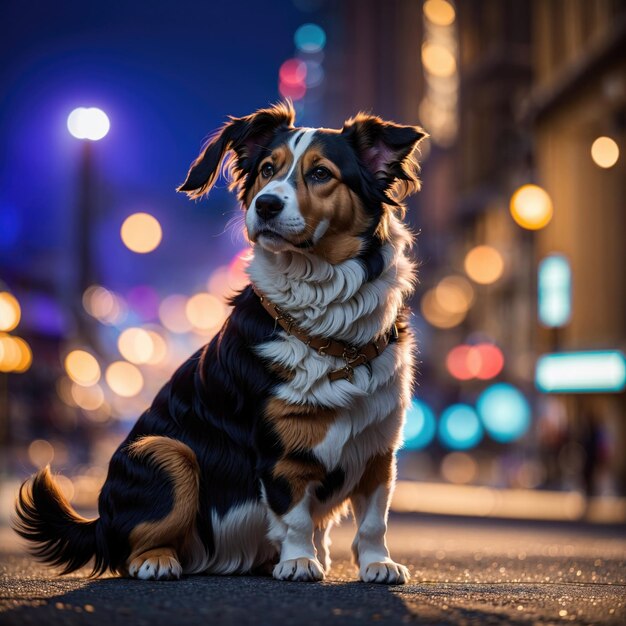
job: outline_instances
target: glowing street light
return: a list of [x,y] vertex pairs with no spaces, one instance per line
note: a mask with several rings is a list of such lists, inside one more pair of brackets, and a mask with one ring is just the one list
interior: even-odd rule
[[530,230],[538,230],[545,227],[550,221],[553,215],[553,206],[551,198],[545,190],[537,185],[531,184],[526,184],[517,189],[511,198],[510,203],[510,211],[513,218],[517,224],[523,228]]
[[97,141],[103,138],[108,134],[110,127],[110,122],[108,117],[101,109],[94,107],[80,107],[73,110],[69,115],[67,121],[67,126],[69,131],[75,138],[82,139],[87,139],[93,141]]

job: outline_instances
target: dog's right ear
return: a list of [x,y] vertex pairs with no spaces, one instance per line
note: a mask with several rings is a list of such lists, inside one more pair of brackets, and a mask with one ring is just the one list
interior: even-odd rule
[[[177,190],[186,193],[191,198],[196,199],[208,193],[218,179],[223,164],[226,160],[226,169],[232,169],[233,183],[236,187],[249,171],[259,151],[265,148],[277,131],[294,127],[295,113],[290,102],[273,105],[266,109],[261,109],[251,115],[240,118],[231,117],[218,133],[213,136],[196,160],[191,165],[186,180]],[[225,158],[230,151],[231,158]]]

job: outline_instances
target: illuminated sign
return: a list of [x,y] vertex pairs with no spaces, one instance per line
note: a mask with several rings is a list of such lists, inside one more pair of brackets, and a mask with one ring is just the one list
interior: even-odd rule
[[559,327],[565,325],[571,317],[571,271],[569,263],[566,257],[560,254],[554,254],[543,259],[539,265],[538,278],[538,313],[540,322],[548,327]]
[[595,351],[546,354],[537,360],[535,381],[538,389],[544,392],[619,392],[626,388],[626,358],[622,352],[615,350]]

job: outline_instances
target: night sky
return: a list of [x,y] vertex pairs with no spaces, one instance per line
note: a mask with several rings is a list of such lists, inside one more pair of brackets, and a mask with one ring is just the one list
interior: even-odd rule
[[[278,99],[277,78],[281,63],[294,54],[293,32],[303,23],[315,20],[315,14],[301,11],[290,1],[262,3],[245,0],[218,3],[181,0],[174,2],[82,2],[66,1],[4,2],[0,9],[1,49],[0,82],[3,91],[0,111],[0,276],[35,279],[55,289],[75,275],[71,251],[75,243],[75,218],[81,142],[69,135],[66,125],[67,114],[76,106],[97,106],[106,111],[112,123],[108,136],[94,144],[98,171],[96,235],[93,244],[99,268],[99,280],[111,289],[123,289],[148,281],[165,294],[172,290],[189,292],[203,286],[211,269],[246,244],[235,225],[223,233],[228,220],[238,214],[235,200],[223,188],[215,190],[207,202],[193,203],[175,191],[207,135],[221,125],[227,115],[243,115]],[[161,246],[150,255],[134,255],[120,242],[119,229],[124,217],[142,209],[159,218],[165,234]]]

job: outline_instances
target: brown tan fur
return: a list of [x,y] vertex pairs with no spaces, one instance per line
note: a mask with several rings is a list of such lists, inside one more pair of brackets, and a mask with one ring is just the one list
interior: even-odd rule
[[[264,186],[268,184],[272,179],[279,178],[287,173],[293,161],[293,154],[286,145],[281,145],[274,149],[270,155],[261,161],[257,175],[253,185],[249,191],[245,198],[245,205],[249,206],[252,200]],[[266,163],[271,163],[274,167],[274,177],[266,179],[259,173]]]
[[290,404],[281,399],[274,397],[268,401],[265,412],[266,417],[273,427],[278,436],[286,454],[298,450],[308,450],[323,441],[330,426],[336,418],[336,411],[308,405],[300,405]]
[[392,449],[383,453],[373,456],[368,460],[363,474],[358,484],[353,491],[353,495],[357,495],[368,496],[376,490],[376,488],[383,484],[390,485],[394,477],[394,455]]
[[320,462],[311,462],[289,459],[283,457],[276,464],[273,470],[273,474],[274,478],[283,478],[289,483],[291,491],[292,501],[291,507],[295,506],[303,497],[309,484],[313,482],[322,481],[327,472]]
[[[358,255],[362,242],[358,235],[367,229],[369,220],[357,195],[342,182],[341,173],[337,166],[322,153],[314,144],[302,156],[297,179],[297,193],[299,209],[306,222],[305,236],[312,234],[323,219],[328,219],[330,223],[328,230],[314,248],[315,253],[332,264],[336,264]],[[304,185],[303,176],[314,167],[326,167],[331,173],[333,178],[322,184]]]
[[185,444],[180,441],[160,436],[149,436],[138,440],[129,447],[130,456],[148,457],[150,461],[167,473],[173,484],[174,499],[172,509],[168,515],[160,520],[141,523],[132,530],[129,536],[131,551],[128,561],[129,570],[135,560],[148,553],[154,558],[153,551],[158,548],[161,552],[155,553],[164,557],[176,557],[185,551],[186,546],[192,539],[197,508],[200,473],[198,462],[194,452]]

